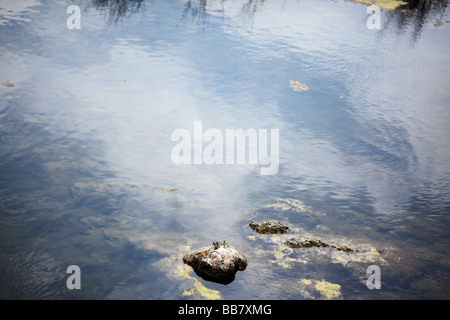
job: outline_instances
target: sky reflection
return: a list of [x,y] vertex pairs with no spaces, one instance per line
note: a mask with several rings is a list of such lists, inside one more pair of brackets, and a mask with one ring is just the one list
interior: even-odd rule
[[[0,169],[3,177],[0,192],[2,219],[1,278],[19,281],[17,288],[5,280],[1,297],[74,298],[56,285],[64,278],[64,267],[77,261],[88,270],[87,282],[98,284],[80,295],[89,298],[126,298],[133,297],[180,298],[179,288],[187,279],[172,278],[167,270],[177,265],[176,255],[188,244],[194,249],[223,239],[247,252],[256,263],[225,288],[211,284],[227,298],[306,298],[295,285],[287,292],[283,290],[293,277],[301,275],[352,284],[343,297],[369,297],[374,294],[360,290],[361,266],[353,260],[347,266],[328,263],[325,256],[316,257],[322,267],[311,271],[312,252],[303,259],[297,251],[281,262],[278,244],[265,239],[249,240],[248,220],[271,216],[283,220],[303,232],[323,232],[332,237],[347,236],[357,244],[368,242],[392,254],[385,270],[387,282],[383,297],[436,297],[429,290],[441,293],[450,275],[448,261],[450,156],[449,129],[449,25],[435,26],[435,19],[449,20],[443,2],[411,11],[382,12],[382,30],[369,30],[366,26],[367,13],[364,5],[342,1],[91,1],[81,2],[82,26],[80,30],[66,29],[66,3],[29,1],[28,6],[6,1],[0,5],[1,81],[9,79],[15,87],[0,87]],[[256,165],[175,165],[171,160],[171,133],[180,127],[192,132],[194,121],[202,121],[204,129],[280,129],[280,170],[276,176],[262,176]],[[271,211],[266,206],[280,198],[299,199],[313,209],[303,213]],[[288,86],[291,79],[307,84],[312,90],[298,93]],[[420,283],[421,271],[437,281]],[[269,288],[261,288],[261,275],[270,279]],[[413,282],[422,293],[407,292]],[[155,285],[141,283],[150,275]],[[431,267],[439,270],[439,275],[428,273]],[[68,246],[73,254],[61,253]]]

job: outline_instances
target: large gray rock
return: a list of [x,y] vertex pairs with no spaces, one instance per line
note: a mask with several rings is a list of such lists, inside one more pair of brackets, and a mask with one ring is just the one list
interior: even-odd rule
[[196,251],[184,255],[183,259],[184,263],[190,265],[199,276],[206,280],[212,281],[224,284],[228,284],[234,280],[236,272],[245,270],[247,265],[247,261],[244,255],[232,246],[224,245],[213,245],[208,247],[204,247]]

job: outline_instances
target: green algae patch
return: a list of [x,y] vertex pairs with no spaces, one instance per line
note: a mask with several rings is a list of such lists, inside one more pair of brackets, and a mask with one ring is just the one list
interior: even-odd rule
[[193,296],[194,298],[199,295],[205,299],[210,300],[221,300],[222,297],[219,291],[205,287],[202,282],[189,274],[193,272],[193,268],[185,264],[177,266],[174,272],[175,275],[186,279],[194,281],[194,286],[184,289],[181,295],[184,296]]
[[328,299],[333,299],[339,297],[341,294],[340,290],[341,286],[338,284],[331,283],[327,281],[318,281],[315,285],[316,290],[318,290],[322,295]]
[[165,257],[151,264],[165,273],[168,279],[174,279],[183,283],[180,287],[180,295],[182,298],[193,299],[216,300],[223,299],[220,291],[211,289],[206,287],[201,280],[195,277],[195,273],[193,268],[183,262],[183,257],[186,252],[190,251],[191,248],[189,244],[180,247],[180,243],[188,243],[191,241],[185,238],[181,235],[169,232],[164,235],[160,234],[148,234],[143,237],[139,237],[133,241],[139,241],[145,249],[149,250],[156,251],[165,256]]
[[[298,282],[299,287],[298,289],[303,296],[308,299],[313,299],[318,298],[330,300],[333,299],[342,299],[341,288],[339,284],[332,283],[328,281],[323,280],[305,279],[300,279]],[[321,294],[319,297],[317,293]]]
[[397,8],[398,6],[407,4],[407,2],[395,0],[351,0],[351,1],[369,5],[375,5],[381,8],[388,10],[393,10]]
[[193,286],[188,287],[182,290],[181,295],[183,297],[191,297],[194,299],[221,300],[222,298],[220,291],[208,288],[198,279],[190,274],[195,272],[192,267],[182,262],[183,252],[191,248],[187,246],[182,248],[182,251],[160,260],[154,264],[162,270],[168,272],[167,275],[170,278],[193,281]]

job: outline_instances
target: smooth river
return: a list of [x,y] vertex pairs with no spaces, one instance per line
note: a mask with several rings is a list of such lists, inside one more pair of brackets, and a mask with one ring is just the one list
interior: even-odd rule
[[[392,10],[367,11],[368,5],[342,0],[214,0],[78,1],[0,0],[0,211],[0,299],[420,299],[450,299],[450,16],[446,1],[431,1],[419,9],[412,4]],[[203,280],[183,264],[182,254],[225,240],[245,255],[249,265],[228,285]],[[290,249],[284,242],[308,235],[321,238],[323,242],[348,246],[353,252],[339,251],[332,247]],[[291,227],[285,235],[260,235],[249,227],[250,220],[275,219]],[[226,132],[239,130],[256,133],[257,144],[245,139],[244,147],[226,148]],[[69,289],[67,267],[79,266],[81,289]],[[369,289],[369,266],[379,266],[380,288]],[[188,133],[192,153],[181,152],[176,132]],[[275,170],[262,175],[269,159]],[[306,85],[311,90],[299,90],[295,83]],[[248,153],[240,163],[239,151]]]

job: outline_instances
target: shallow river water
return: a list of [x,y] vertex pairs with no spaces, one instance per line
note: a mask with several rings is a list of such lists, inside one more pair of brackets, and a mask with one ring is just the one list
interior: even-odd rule
[[[342,0],[259,0],[37,1],[0,0],[0,249],[0,299],[450,299],[450,18],[446,0],[419,9],[411,4],[394,10],[367,11],[368,5]],[[249,263],[228,286],[201,279],[182,262],[183,254],[224,240],[244,253]],[[308,234],[355,249],[350,253],[328,248],[288,248],[283,242]],[[259,235],[249,228],[250,220],[277,219],[292,229],[284,235]],[[237,158],[229,156],[234,149],[227,148],[227,131],[239,129],[257,134],[235,149]],[[81,289],[69,290],[67,267],[77,264],[81,271]],[[381,289],[369,289],[367,268],[374,265],[379,267]],[[181,141],[192,143],[192,152],[178,153]],[[243,162],[238,159],[242,150],[249,152]],[[311,90],[299,90],[296,81]],[[66,12],[71,4],[80,10]]]

